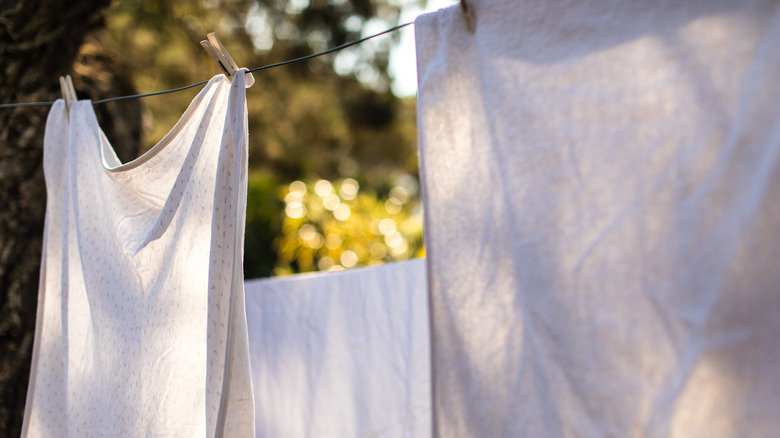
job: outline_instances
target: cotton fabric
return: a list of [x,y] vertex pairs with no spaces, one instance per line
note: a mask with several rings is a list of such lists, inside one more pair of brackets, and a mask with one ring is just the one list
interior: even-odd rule
[[775,1],[693,0],[689,1],[559,0],[470,0],[476,16],[476,33],[469,33],[457,6],[419,17],[416,22],[419,82],[418,109],[432,329],[433,413],[437,437],[770,437],[780,431],[780,268],[780,170],[777,156],[780,149],[780,4]]
[[246,281],[246,302],[257,422],[256,433],[257,438],[272,437],[411,437],[429,438],[431,433],[430,408],[430,372],[425,263],[421,259],[335,273],[306,274],[280,278]]
[[144,156],[122,165],[98,125],[90,101],[76,101],[67,115],[62,101],[57,101],[48,116],[44,143],[44,170],[48,195],[36,331],[32,368],[22,436],[29,437],[175,437],[252,436],[254,414],[244,306],[242,260],[246,195],[247,135],[244,69],[235,75],[232,84],[222,75],[214,77],[198,95],[170,133]]

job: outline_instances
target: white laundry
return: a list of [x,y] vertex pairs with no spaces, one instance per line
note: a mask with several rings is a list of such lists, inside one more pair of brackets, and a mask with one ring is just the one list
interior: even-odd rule
[[419,80],[418,108],[432,330],[433,422],[438,437],[771,437],[780,432],[780,161],[780,3],[769,0],[626,1],[622,0],[470,0],[476,19],[476,33],[469,33],[458,6],[419,17],[416,22]]
[[242,268],[244,222],[246,197],[247,135],[244,69],[230,82],[221,75],[213,78],[197,96],[179,122],[163,140],[142,157],[122,166],[98,125],[90,101],[74,102],[68,119],[63,101],[56,101],[49,115],[44,142],[44,167],[48,197],[35,342],[23,433],[27,437],[174,437],[253,436],[254,412],[248,356]]
[[246,282],[247,314],[257,421],[256,436],[260,438],[337,437],[431,437],[429,340],[425,265],[422,259],[374,267],[363,268],[336,273],[321,273]]

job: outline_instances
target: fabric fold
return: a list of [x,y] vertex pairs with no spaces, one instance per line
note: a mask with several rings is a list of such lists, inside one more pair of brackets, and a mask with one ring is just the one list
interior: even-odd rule
[[780,380],[775,370],[780,355],[779,274],[774,262],[780,255],[780,212],[775,205],[780,192],[780,80],[780,51],[774,50],[780,35],[780,7],[774,1],[670,1],[470,0],[476,16],[476,32],[470,35],[457,6],[419,17],[416,22],[419,81],[418,121],[431,313],[433,400],[435,437],[604,437],[772,436],[780,427]]
[[342,272],[309,274],[271,279],[246,281],[247,313],[257,420],[256,437],[263,437],[430,437],[430,375],[425,260],[412,260],[380,266],[355,269]]
[[231,83],[222,76],[215,76],[194,100],[172,131],[146,154],[129,163],[121,165],[99,127],[90,101],[75,102],[68,116],[58,100],[49,115],[44,145],[44,168],[48,196],[38,316],[23,436],[253,436],[254,413],[248,357],[241,262],[246,189],[246,104],[242,72]]

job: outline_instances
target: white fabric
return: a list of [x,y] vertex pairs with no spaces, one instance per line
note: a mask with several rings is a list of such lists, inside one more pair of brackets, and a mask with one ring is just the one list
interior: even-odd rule
[[780,3],[772,0],[658,0],[470,0],[476,15],[476,34],[469,34],[457,6],[423,16],[416,21],[419,79],[419,123],[432,319],[434,422],[438,437],[770,437],[780,432],[780,161]]
[[430,373],[425,264],[422,259],[334,273],[307,274],[275,279],[246,281],[246,293],[250,351],[255,395],[258,438],[341,437],[430,437]]
[[62,101],[56,101],[49,115],[44,142],[44,167],[48,197],[35,342],[23,437],[179,437],[252,436],[254,427],[243,290],[242,257],[246,194],[247,134],[244,74],[239,72],[231,83],[220,75],[211,80],[170,133],[147,154],[122,166],[98,125],[90,101],[75,102],[68,118]]

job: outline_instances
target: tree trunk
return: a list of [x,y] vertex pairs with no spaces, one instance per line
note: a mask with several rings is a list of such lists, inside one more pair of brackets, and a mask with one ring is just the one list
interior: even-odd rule
[[[42,143],[48,107],[30,107],[12,109],[0,109],[0,437],[20,435],[29,375],[35,323],[45,203],[45,188],[42,169]],[[75,2],[52,0],[0,0],[0,103],[54,100],[60,96],[58,76],[74,73],[74,62],[87,35],[103,26],[102,15],[111,0],[83,0]],[[81,75],[73,75],[80,98],[107,97],[135,92],[121,69],[112,68],[106,57],[96,53],[82,53],[79,64]],[[120,108],[108,106],[96,106],[100,120],[117,128],[118,134],[107,132],[108,137],[123,140],[120,157],[127,159],[137,152],[141,121],[140,103],[136,101]],[[101,81],[91,80],[96,76],[98,70],[101,74]],[[121,123],[110,124],[112,120],[125,120]]]

